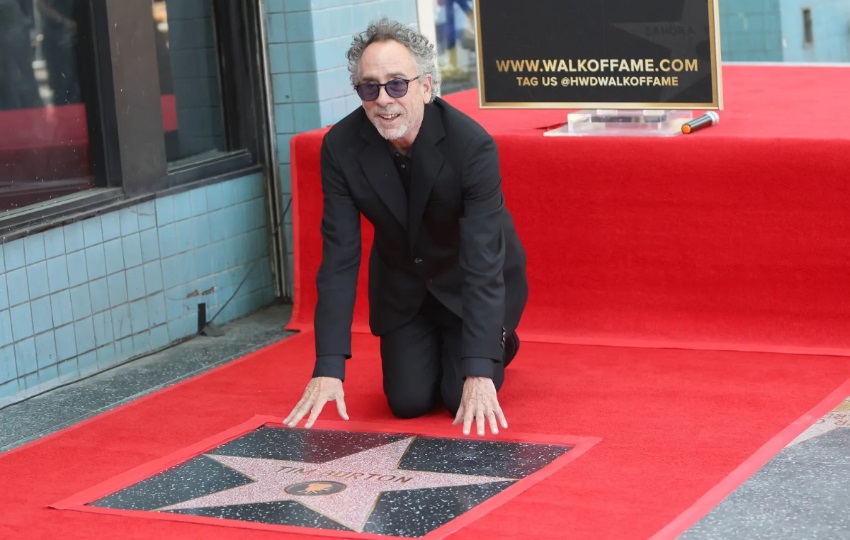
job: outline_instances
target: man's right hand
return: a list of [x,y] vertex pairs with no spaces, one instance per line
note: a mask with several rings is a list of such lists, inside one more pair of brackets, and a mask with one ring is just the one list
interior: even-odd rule
[[345,420],[349,419],[345,405],[343,388],[341,380],[333,377],[314,377],[309,382],[302,397],[295,407],[286,418],[283,423],[290,427],[295,427],[308,412],[310,413],[304,427],[311,428],[328,401],[336,401],[338,413]]

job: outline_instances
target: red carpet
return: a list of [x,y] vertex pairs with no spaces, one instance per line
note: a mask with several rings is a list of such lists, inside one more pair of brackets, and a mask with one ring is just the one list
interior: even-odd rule
[[[497,134],[509,206],[528,250],[532,298],[520,330],[525,342],[500,395],[512,432],[597,437],[602,441],[559,472],[451,536],[458,539],[511,538],[645,539],[662,530],[790,425],[825,400],[850,377],[850,331],[846,319],[850,289],[846,254],[850,247],[849,188],[844,180],[850,138],[822,138],[824,126],[811,127],[802,122],[813,103],[840,102],[837,94],[850,69],[725,68],[727,107],[720,125],[694,135],[667,140],[543,138],[537,126],[557,123],[565,111],[482,111],[481,120]],[[312,369],[313,335],[310,331],[319,240],[318,131],[297,137],[293,145],[298,301],[291,326],[302,329],[301,335],[0,457],[0,538],[305,538],[309,536],[48,509],[48,505],[238,425],[256,414],[284,415],[297,399]],[[409,421],[392,419],[381,395],[376,339],[362,332],[355,335],[345,394],[352,419],[399,431],[459,435],[446,413]],[[767,122],[776,135],[759,132],[752,120],[780,110],[794,127]],[[475,100],[462,93],[457,103]]]

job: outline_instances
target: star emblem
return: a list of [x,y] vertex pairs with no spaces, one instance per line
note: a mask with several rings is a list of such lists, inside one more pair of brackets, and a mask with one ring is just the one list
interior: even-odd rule
[[665,87],[661,93],[661,101],[667,101],[675,95],[688,89],[709,72],[708,59],[701,54],[699,48],[710,40],[707,6],[705,0],[684,0],[682,4],[682,13],[680,19],[675,21],[659,21],[613,24],[617,28],[650,42],[668,49],[670,53],[669,58],[687,59],[700,58],[700,69],[695,72],[680,72],[675,74],[679,79],[679,87]]
[[492,477],[398,469],[399,463],[416,437],[411,437],[321,463],[207,454],[205,456],[252,479],[250,483],[159,508],[163,512],[191,509],[286,501],[294,501],[352,530],[362,532],[379,497],[385,492],[484,484],[496,482],[514,482],[514,478]]
[[794,446],[805,441],[825,434],[836,429],[844,428],[845,429],[850,428],[850,398],[848,398],[832,411],[823,417],[817,420],[814,424],[788,444],[788,447]]

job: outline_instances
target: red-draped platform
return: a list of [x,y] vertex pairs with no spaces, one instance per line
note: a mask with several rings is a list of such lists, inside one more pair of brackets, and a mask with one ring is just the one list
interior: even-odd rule
[[[479,110],[475,90],[450,96],[446,99],[475,118],[494,135],[500,152],[505,196],[528,254],[530,301],[519,330],[525,339],[559,342],[766,351],[850,354],[850,131],[845,129],[842,110],[850,80],[850,68],[725,66],[725,105],[719,125],[690,135],[670,138],[594,137],[543,137],[543,130],[566,120],[566,110]],[[292,150],[296,250],[300,255],[295,274],[298,305],[292,326],[309,328],[315,292],[314,277],[320,254],[319,224],[321,208],[318,153],[323,130],[295,137]],[[365,320],[365,299],[359,306],[361,329]]]
[[[501,156],[506,197],[527,250],[531,296],[519,330],[524,342],[499,395],[511,427],[500,438],[531,433],[600,438],[599,442],[574,462],[449,536],[454,540],[563,539],[638,539],[675,537],[780,448],[850,393],[850,259],[850,172],[850,137],[840,129],[850,68],[725,66],[724,74],[726,106],[719,125],[692,135],[666,139],[543,137],[543,128],[566,120],[566,111],[478,110],[474,91],[447,97],[478,120],[495,135]],[[150,538],[169,539],[320,538],[309,533],[263,531],[147,518],[49,509],[52,504],[224,432],[259,414],[284,416],[296,402],[312,370],[314,280],[321,250],[319,152],[323,130],[295,136],[292,147],[296,304],[291,325],[299,334],[213,371],[131,403],[0,457],[0,538]],[[415,420],[393,419],[382,396],[377,340],[365,331],[365,289],[361,287],[352,352],[344,388],[351,419],[383,430],[461,436],[447,414],[439,411]],[[322,418],[337,419],[332,405]]]

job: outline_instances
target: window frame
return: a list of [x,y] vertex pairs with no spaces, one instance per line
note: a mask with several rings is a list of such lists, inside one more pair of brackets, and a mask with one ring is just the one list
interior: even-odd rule
[[265,77],[262,56],[260,3],[235,0],[213,0],[216,45],[227,148],[237,148],[169,168],[165,152],[165,139],[162,121],[157,54],[152,26],[138,23],[151,17],[151,0],[87,0],[80,21],[80,57],[84,59],[80,80],[85,86],[90,158],[95,187],[0,214],[0,244],[38,232],[166,195],[260,171],[269,164],[270,151],[265,106]]

